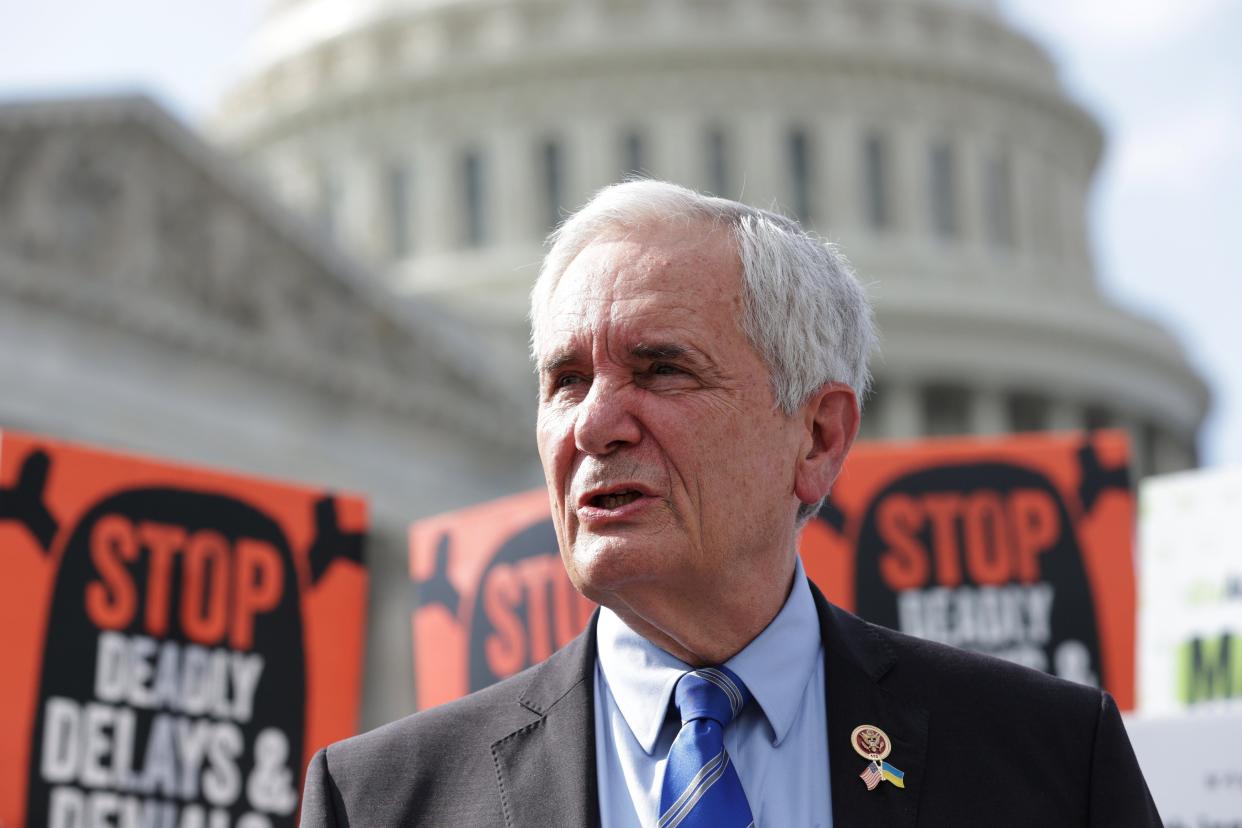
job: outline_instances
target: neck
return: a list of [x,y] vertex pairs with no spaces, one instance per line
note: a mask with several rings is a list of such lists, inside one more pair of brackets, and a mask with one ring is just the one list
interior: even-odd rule
[[783,577],[767,579],[765,584],[746,583],[725,594],[699,594],[688,600],[687,591],[682,589],[670,597],[646,592],[590,596],[613,611],[626,625],[649,641],[685,663],[695,667],[723,664],[743,649],[767,627],[784,606],[792,587],[795,565],[791,554]]

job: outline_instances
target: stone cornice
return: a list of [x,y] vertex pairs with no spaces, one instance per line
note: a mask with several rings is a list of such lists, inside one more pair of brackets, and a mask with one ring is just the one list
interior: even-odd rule
[[[317,393],[341,397],[472,436],[506,450],[529,451],[529,405],[512,382],[503,380],[469,337],[427,309],[402,302],[233,169],[233,165],[145,98],[115,98],[0,105],[0,176],[0,204],[6,226],[0,230],[0,290],[17,300],[53,308],[186,350],[297,383]],[[183,225],[161,226],[166,206],[206,208],[229,219],[235,234],[226,244],[170,245],[173,256],[226,255],[219,247],[240,247],[257,257],[233,268],[189,261],[173,274],[151,258],[165,233],[185,232]],[[123,142],[150,140],[172,154],[182,189],[170,199],[165,180],[137,181]],[[100,203],[90,204],[91,192],[49,195],[45,189],[68,183],[95,187]],[[69,238],[41,233],[68,232],[86,220],[87,233]],[[304,303],[318,317],[304,318],[288,299]],[[244,284],[217,284],[224,277]]]
[[258,77],[279,66],[322,53],[346,53],[350,72],[376,57],[366,52],[394,52],[412,62],[430,66],[466,59],[497,57],[506,61],[536,45],[541,52],[587,47],[596,52],[626,39],[683,45],[724,35],[740,35],[747,40],[781,40],[784,46],[811,38],[825,45],[862,40],[872,45],[903,39],[924,39],[960,49],[992,50],[1007,60],[1033,61],[1049,73],[1048,58],[1033,42],[1006,26],[990,2],[963,2],[959,0],[766,0],[760,4],[742,0],[432,0],[383,0],[364,4],[327,0],[299,0],[269,14],[252,39],[247,73]]
[[[808,22],[794,26],[780,3],[725,4],[724,10],[672,0],[652,4],[621,4],[638,11],[621,26],[607,19],[608,2],[578,3],[488,2],[442,3],[410,7],[388,6],[380,19],[345,24],[328,39],[307,41],[256,67],[225,101],[217,122],[221,132],[247,144],[287,114],[331,100],[340,101],[397,83],[408,92],[433,94],[440,85],[501,75],[506,81],[548,66],[571,78],[583,67],[621,69],[627,64],[662,61],[671,69],[680,55],[697,65],[711,58],[753,62],[757,56],[782,67],[797,59],[823,72],[862,66],[871,71],[909,64],[920,73],[929,69],[1000,85],[1001,94],[1060,99],[1062,95],[1049,59],[1036,44],[1001,23],[995,15],[942,3],[878,0],[801,3]],[[539,35],[536,10],[558,33]],[[712,11],[719,25],[701,25],[696,16]]]
[[[1208,386],[1187,360],[1177,340],[1155,322],[1130,314],[1101,300],[1060,301],[1034,290],[1018,300],[1013,293],[996,296],[985,290],[947,294],[906,289],[875,301],[876,314],[890,348],[902,349],[897,361],[907,369],[928,372],[930,363],[942,360],[947,378],[973,376],[972,372],[989,366],[1009,377],[1018,388],[1026,382],[1066,392],[1077,382],[1077,392],[1104,395],[1121,390],[1128,399],[1143,401],[1140,407],[1159,411],[1163,418],[1190,432],[1198,427],[1212,395]],[[1064,362],[1053,354],[1074,354],[1072,359]],[[949,342],[961,343],[961,347],[948,347]]]
[[530,417],[512,418],[490,414],[476,397],[458,392],[451,384],[424,377],[413,383],[366,362],[272,345],[265,341],[225,330],[187,309],[131,296],[120,297],[91,283],[90,275],[45,271],[0,255],[0,292],[18,302],[45,307],[123,330],[166,347],[175,348],[197,356],[212,358],[299,385],[317,394],[343,399],[453,431],[463,432],[511,450],[529,450],[529,427]]
[[781,51],[762,46],[728,52],[706,51],[657,52],[639,57],[632,54],[584,54],[528,59],[513,64],[460,66],[453,71],[428,75],[392,73],[369,83],[324,89],[307,98],[262,98],[249,113],[219,124],[222,137],[246,152],[323,127],[355,119],[364,113],[393,114],[407,107],[433,106],[440,101],[451,101],[458,110],[473,96],[491,94],[499,85],[512,94],[523,88],[530,89],[535,100],[557,98],[559,89],[572,88],[588,80],[624,85],[632,91],[648,84],[665,91],[673,78],[701,78],[715,71],[793,79],[784,98],[770,99],[773,108],[804,106],[804,95],[798,94],[799,84],[827,84],[826,89],[862,89],[877,83],[888,84],[892,93],[905,89],[924,102],[928,95],[961,94],[981,103],[1028,111],[1033,118],[1072,132],[1093,165],[1102,150],[1103,135],[1095,119],[1081,106],[1052,89],[1037,85],[1016,84],[1006,76],[964,70],[961,66],[908,55],[898,58],[865,54]]

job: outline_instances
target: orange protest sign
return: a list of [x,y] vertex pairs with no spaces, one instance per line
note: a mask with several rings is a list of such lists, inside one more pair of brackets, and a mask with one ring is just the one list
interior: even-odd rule
[[417,704],[421,709],[448,701],[512,675],[540,661],[571,640],[584,628],[595,606],[574,589],[562,567],[550,518],[546,491],[537,490],[418,522],[411,527],[411,577],[418,586],[418,606],[412,617]]
[[1097,432],[1088,437],[1076,434],[862,444],[854,450],[829,501],[803,534],[800,550],[809,575],[831,600],[869,620],[911,634],[999,656],[1074,680],[1106,687],[1124,710],[1134,706],[1135,579],[1133,565],[1134,503],[1129,481],[1127,442],[1123,432]]
[[0,655],[11,679],[0,685],[0,820],[4,824],[239,824],[253,814],[269,825],[295,825],[302,770],[317,747],[356,732],[367,580],[362,558],[366,505],[358,498],[82,447],[27,434],[0,433],[0,614]]
[[[1112,691],[1123,710],[1134,704],[1134,644],[1133,499],[1129,486],[1126,440],[1121,432],[1099,432],[1087,437],[1078,434],[860,444],[854,449],[829,501],[802,532],[799,549],[809,576],[834,603],[885,626],[1000,656]],[[412,619],[418,706],[423,709],[478,689],[540,661],[584,627],[592,605],[573,591],[560,563],[544,490],[538,490],[415,523],[411,530],[411,575],[419,593]]]

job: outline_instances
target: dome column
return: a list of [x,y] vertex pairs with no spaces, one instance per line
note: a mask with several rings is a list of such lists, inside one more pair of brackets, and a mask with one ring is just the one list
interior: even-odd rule
[[970,136],[960,134],[953,137],[953,145],[956,167],[956,185],[958,237],[965,248],[976,254],[985,247],[985,184],[983,172],[988,163],[988,154],[977,140]]
[[886,439],[907,439],[921,436],[923,430],[921,388],[908,377],[894,377],[885,381],[884,388],[884,399],[880,416],[882,421],[880,425],[879,434]]
[[1024,195],[1013,198],[1013,223],[1016,249],[1023,260],[1038,269],[1046,255],[1045,243],[1039,232],[1037,195],[1041,176],[1037,158],[1032,152],[1015,150],[1011,156],[1012,193]]
[[899,126],[891,125],[886,129],[887,136],[886,140],[890,143],[892,167],[890,182],[892,200],[891,205],[894,231],[905,241],[919,244],[930,236],[929,212],[931,208],[928,193],[928,148],[924,132],[916,123],[906,123]]
[[1050,402],[1048,416],[1048,429],[1054,431],[1076,431],[1084,428],[1084,415],[1081,406],[1073,401],[1065,399],[1054,399]]
[[612,125],[600,119],[576,119],[561,142],[566,164],[566,173],[563,209],[569,213],[583,206],[592,195],[602,188],[621,179],[628,171],[624,170],[620,144],[623,127]]
[[448,141],[422,136],[415,141],[415,166],[418,173],[418,181],[414,189],[415,213],[420,219],[418,244],[422,252],[433,255],[446,253],[456,247],[463,196],[461,190],[461,155],[453,151]]
[[833,115],[819,120],[818,126],[823,137],[821,141],[824,175],[824,205],[822,209],[824,216],[819,223],[820,232],[834,241],[846,236],[855,236],[861,224],[863,184],[860,179],[859,149],[860,133],[857,122],[847,116]]
[[387,253],[385,247],[385,230],[392,219],[384,213],[382,178],[386,173],[384,166],[368,154],[354,153],[340,167],[340,205],[336,209],[341,237],[350,249],[360,252],[372,263],[381,262]]
[[970,422],[972,434],[995,435],[1007,433],[1010,429],[1005,395],[1001,389],[987,386],[972,388],[970,399]]
[[[491,127],[489,139],[483,148],[483,185],[484,212],[491,224],[488,229],[489,245],[509,246],[523,244],[542,237],[546,230],[544,223],[545,212],[543,142],[552,136],[533,135],[524,129],[512,127]],[[562,161],[562,181],[565,166]]]
[[732,176],[734,191],[747,203],[768,207],[775,202],[784,212],[791,209],[783,179],[787,150],[784,141],[784,131],[776,115],[767,110],[740,113],[737,121],[739,151],[734,155],[736,171]]

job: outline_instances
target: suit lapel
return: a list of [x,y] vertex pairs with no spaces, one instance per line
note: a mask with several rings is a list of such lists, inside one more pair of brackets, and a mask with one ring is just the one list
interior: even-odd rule
[[[924,707],[884,689],[883,679],[897,661],[873,627],[830,604],[812,584],[820,622],[825,662],[825,684],[833,821],[836,826],[878,825],[907,828],[915,826],[924,777],[929,714]],[[888,763],[905,773],[903,790],[885,781],[869,792],[859,775],[868,762],[853,750],[849,740],[855,727],[864,724],[877,726],[889,736],[893,744]]]
[[518,703],[532,714],[532,721],[494,743],[492,750],[505,820],[508,826],[554,825],[599,826],[595,747],[594,708],[595,628],[597,611],[585,632],[533,671],[531,680],[518,699]]

